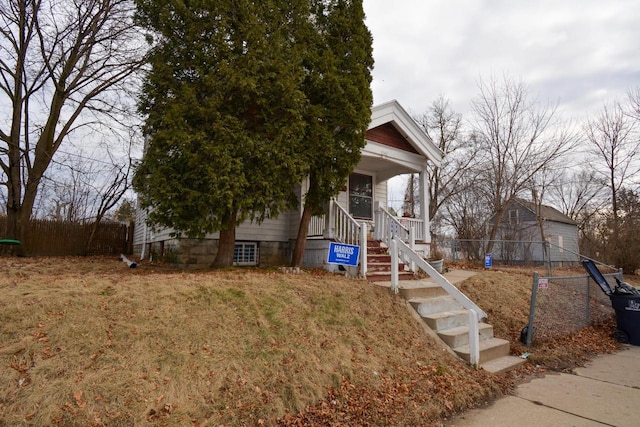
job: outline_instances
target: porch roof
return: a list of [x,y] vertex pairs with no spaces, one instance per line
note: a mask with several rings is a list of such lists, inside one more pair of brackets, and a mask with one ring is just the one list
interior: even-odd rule
[[362,166],[378,171],[378,180],[384,180],[400,174],[422,171],[427,161],[431,161],[435,166],[440,166],[445,154],[433,142],[430,138],[396,100],[393,100],[373,107],[369,131],[388,124],[392,125],[398,136],[403,139],[404,148],[367,138],[367,143],[362,152]]

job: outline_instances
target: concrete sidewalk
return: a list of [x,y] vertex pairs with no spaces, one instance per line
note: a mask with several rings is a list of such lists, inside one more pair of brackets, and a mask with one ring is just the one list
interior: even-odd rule
[[547,373],[545,377],[536,379],[517,387],[515,395],[501,398],[488,407],[471,410],[449,421],[445,425],[452,427],[481,426],[576,426],[640,426],[640,346],[626,346],[623,350],[615,354],[598,356],[585,367],[575,369],[575,374],[565,374]]

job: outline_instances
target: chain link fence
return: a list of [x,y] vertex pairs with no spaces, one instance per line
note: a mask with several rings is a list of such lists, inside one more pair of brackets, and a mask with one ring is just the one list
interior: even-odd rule
[[[527,326],[522,330],[521,341],[528,346],[555,339],[575,333],[584,327],[602,322],[614,314],[610,299],[588,275],[582,276],[568,276],[542,277],[534,272],[529,321]],[[604,275],[611,288],[615,287],[615,277],[622,281],[622,271]]]
[[580,257],[576,250],[572,250],[567,247],[563,247],[547,241],[515,240],[449,239],[443,238],[436,238],[431,249],[437,251],[438,255],[451,262],[482,262],[488,253],[487,248],[491,242],[493,247],[491,251],[492,259],[496,264],[517,266],[522,265],[566,266],[579,264]]
[[[453,239],[436,239],[434,243],[439,255],[451,262],[484,262],[488,268],[486,255],[491,255],[491,262],[496,265],[519,266],[542,266],[546,271],[543,277],[534,272],[529,321],[523,330],[520,338],[523,343],[529,346],[574,334],[584,327],[603,322],[615,314],[610,299],[589,275],[553,276],[553,270],[557,267],[571,267],[580,265],[580,261],[584,256],[573,250],[545,241],[494,240],[490,254],[487,251],[489,240]],[[603,275],[612,288],[616,287],[615,278],[623,281],[622,270],[612,273]],[[566,273],[572,269],[562,269]]]

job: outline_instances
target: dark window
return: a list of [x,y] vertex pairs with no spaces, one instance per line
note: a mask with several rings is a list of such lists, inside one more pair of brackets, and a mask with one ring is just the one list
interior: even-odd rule
[[519,224],[519,214],[518,210],[514,209],[508,211],[509,219],[509,223],[512,224]]
[[234,265],[242,266],[253,265],[257,265],[257,244],[253,242],[249,243],[236,243],[234,250],[234,259],[233,261]]
[[372,176],[359,174],[352,174],[349,178],[349,211],[352,216],[356,218],[368,219],[372,219],[373,191],[373,185]]

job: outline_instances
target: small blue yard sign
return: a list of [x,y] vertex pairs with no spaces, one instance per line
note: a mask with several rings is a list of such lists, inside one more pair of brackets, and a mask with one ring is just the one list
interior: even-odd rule
[[332,264],[338,264],[352,266],[358,266],[360,246],[355,245],[345,244],[332,242],[330,244],[327,263]]
[[488,253],[490,254],[485,254],[485,260],[484,267],[487,268],[491,268],[492,266],[492,254]]

